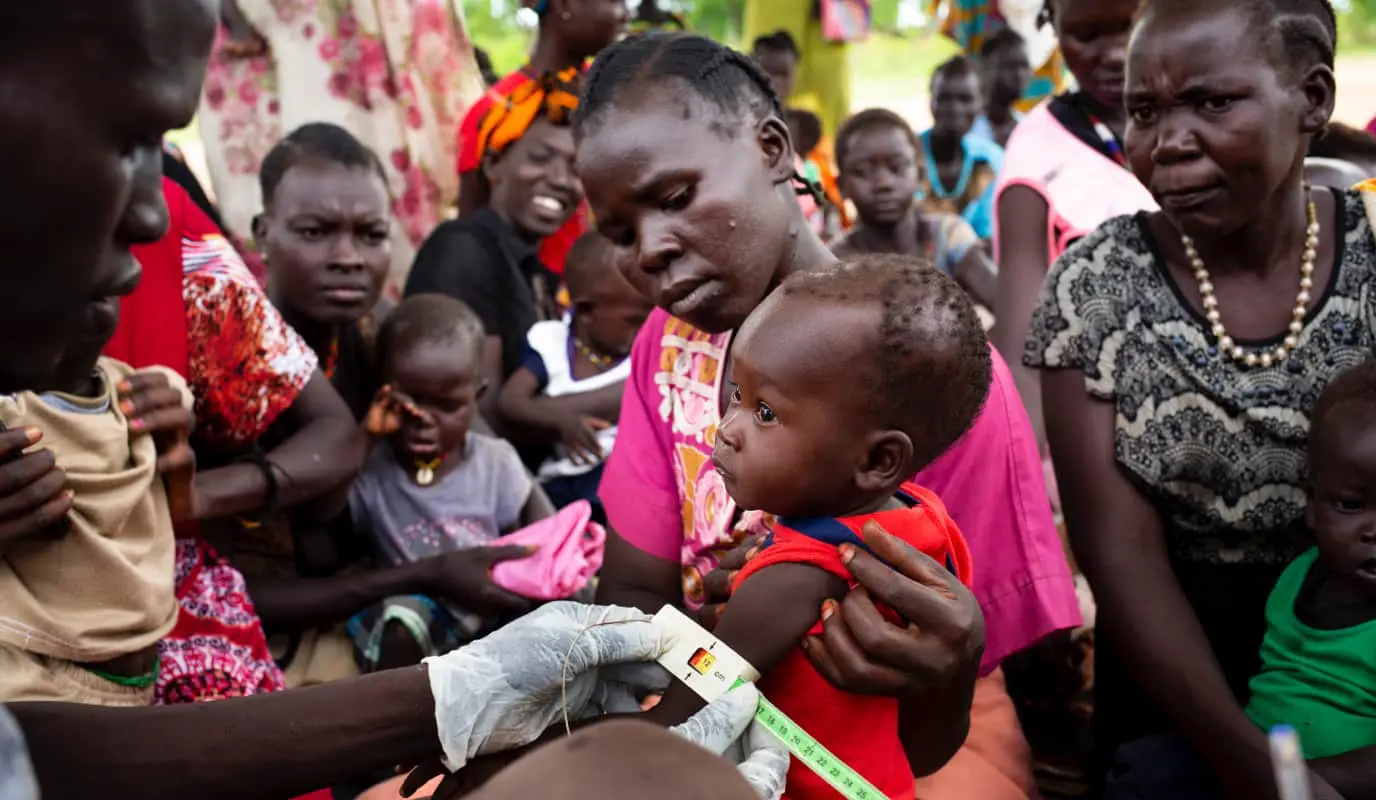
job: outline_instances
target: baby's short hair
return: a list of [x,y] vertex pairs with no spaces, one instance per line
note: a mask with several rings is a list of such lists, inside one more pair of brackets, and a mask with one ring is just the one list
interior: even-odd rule
[[1376,359],[1371,359],[1341,372],[1329,382],[1316,402],[1310,417],[1309,444],[1311,448],[1318,439],[1318,435],[1325,425],[1331,424],[1330,418],[1338,407],[1353,404],[1376,406]]
[[781,284],[782,294],[844,304],[873,306],[877,310],[874,334],[856,368],[877,425],[903,430],[913,440],[915,465],[918,469],[932,462],[960,439],[980,413],[992,381],[992,359],[983,325],[969,298],[959,285],[927,262],[904,256],[886,254],[865,256],[819,270],[794,273]]
[[571,296],[577,297],[589,291],[609,271],[616,269],[610,241],[597,231],[588,231],[578,238],[571,247],[566,257],[564,279]]
[[482,345],[486,334],[482,321],[469,307],[460,301],[444,294],[418,294],[404,299],[379,328],[376,344],[376,354],[378,369],[384,380],[390,379],[397,354],[421,344],[454,344],[458,347],[474,347],[475,358],[480,358]]

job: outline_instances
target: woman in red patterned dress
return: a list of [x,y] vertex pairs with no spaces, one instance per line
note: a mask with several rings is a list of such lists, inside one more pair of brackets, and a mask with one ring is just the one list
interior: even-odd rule
[[[263,457],[233,462],[196,473],[197,519],[251,517],[278,507],[295,507],[327,494],[350,481],[362,462],[364,443],[352,415],[318,367],[317,357],[279,315],[228,241],[179,186],[164,179],[172,228],[158,243],[133,248],[145,269],[140,287],[122,302],[121,324],[105,352],[134,365],[162,364],[184,374],[196,397],[196,441],[201,452],[244,453],[279,419],[290,422],[295,433]],[[282,674],[268,652],[263,630],[240,573],[221,557],[199,529],[178,531],[177,590],[182,609],[176,628],[161,644],[156,698],[159,703],[197,702],[285,689]]]

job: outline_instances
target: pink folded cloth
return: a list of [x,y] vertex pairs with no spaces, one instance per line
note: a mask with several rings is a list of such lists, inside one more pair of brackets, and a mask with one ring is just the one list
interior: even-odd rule
[[606,535],[604,528],[591,520],[591,506],[586,500],[578,500],[551,516],[491,542],[493,546],[534,546],[538,548],[530,557],[501,562],[493,566],[493,582],[518,595],[539,600],[555,600],[568,598],[584,588],[602,565]]

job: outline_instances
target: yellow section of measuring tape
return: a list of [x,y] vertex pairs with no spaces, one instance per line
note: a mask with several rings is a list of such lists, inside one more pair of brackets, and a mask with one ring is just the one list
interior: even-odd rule
[[[762,695],[754,718],[779,739],[790,753],[849,800],[885,800],[885,794],[840,760]],[[737,680],[736,685],[744,682]]]

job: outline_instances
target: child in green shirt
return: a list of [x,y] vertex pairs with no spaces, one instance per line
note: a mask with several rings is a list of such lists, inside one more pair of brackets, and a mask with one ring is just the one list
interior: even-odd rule
[[1245,712],[1261,728],[1288,723],[1296,728],[1309,765],[1346,797],[1368,797],[1376,790],[1376,361],[1369,361],[1337,376],[1324,391],[1310,416],[1309,455],[1312,488],[1306,517],[1318,545],[1302,555],[1284,571],[1266,605],[1267,630],[1261,650],[1262,670],[1251,682],[1251,699]]

